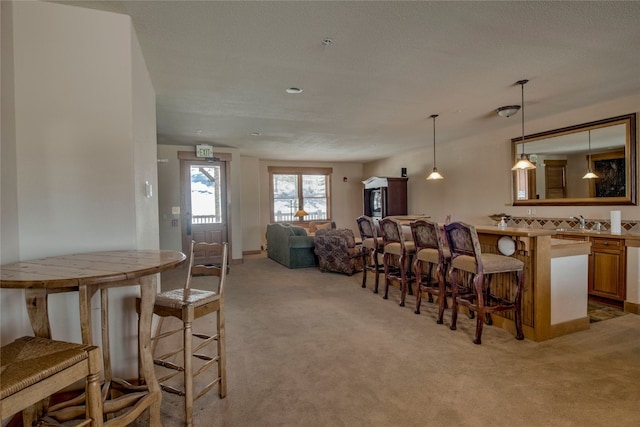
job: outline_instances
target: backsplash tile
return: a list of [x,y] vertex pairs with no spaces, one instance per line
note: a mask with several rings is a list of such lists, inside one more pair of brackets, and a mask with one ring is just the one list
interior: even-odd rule
[[[575,228],[579,227],[579,222],[571,218],[555,218],[533,217],[520,217],[512,216],[507,218],[507,222],[508,226],[521,227],[542,228],[546,229],[567,228]],[[596,228],[598,221],[601,225],[601,230],[604,231],[610,230],[611,226],[609,219],[585,219],[585,227],[588,229]],[[621,225],[623,230],[633,232],[640,232],[640,221],[636,220],[622,220]]]

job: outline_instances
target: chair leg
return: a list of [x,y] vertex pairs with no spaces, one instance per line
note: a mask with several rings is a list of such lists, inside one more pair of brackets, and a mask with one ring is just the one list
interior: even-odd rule
[[219,387],[219,398],[225,398],[227,391],[226,366],[226,353],[225,330],[225,326],[223,306],[221,306],[217,313],[218,338],[217,347],[219,359],[218,366],[218,377],[220,378]]
[[[473,281],[474,277],[472,274],[468,274],[467,288],[471,288],[473,285]],[[475,317],[475,311],[469,307],[468,316],[469,319],[474,319]]]
[[436,321],[437,324],[443,324],[443,317],[444,311],[446,304],[446,288],[442,266],[439,264],[436,270],[436,274],[438,279],[439,297],[438,313],[438,317]]
[[183,352],[184,374],[185,400],[185,421],[187,426],[193,426],[193,390],[192,347],[192,322],[188,321],[184,321],[183,338],[183,345],[184,347]]
[[517,284],[515,300],[515,311],[514,315],[516,330],[516,339],[523,340],[524,336],[522,326],[522,316],[521,305],[522,297],[524,282],[524,271],[516,271],[517,280]]
[[485,310],[483,290],[483,285],[484,279],[483,275],[477,275],[474,279],[473,284],[476,295],[477,305],[478,311],[476,319],[476,329],[474,338],[473,343],[479,345],[481,344],[481,337],[486,314]]
[[[432,263],[428,263],[428,279],[430,283],[430,287],[434,279],[434,273],[433,275],[434,268],[434,264]],[[428,294],[428,301],[429,303],[433,303],[433,296],[430,291]],[[414,273],[415,275],[415,271],[414,269]]]
[[86,379],[86,414],[92,420],[90,424],[91,427],[103,427],[103,405],[100,382],[100,374],[102,362],[102,357],[98,350],[92,350],[89,354],[89,374]]
[[390,281],[389,276],[389,259],[390,255],[386,252],[383,256],[384,271],[385,285],[385,290],[384,294],[383,299],[388,299],[388,293]]
[[451,269],[450,275],[451,279],[452,295],[452,302],[451,317],[450,330],[456,330],[457,328],[458,307],[457,294],[458,287],[457,280],[457,270]]
[[406,256],[406,264],[402,264],[404,273],[405,273],[405,282],[408,288],[408,294],[412,296],[413,294],[413,289],[410,282],[411,274],[412,272],[410,268],[413,258],[412,256],[408,256],[407,258]]
[[362,283],[362,288],[366,288],[367,271],[369,268],[369,250],[363,246],[361,250],[362,254],[362,261],[363,269],[362,274],[363,272]]
[[[490,295],[491,295],[490,291],[491,281],[491,275],[486,275],[485,278],[485,285],[483,288],[483,292],[484,300],[485,302],[489,301]],[[485,323],[488,325],[493,325],[493,323],[492,316],[490,312],[486,312],[485,317]]]
[[374,293],[378,294],[379,284],[379,273],[380,275],[379,266],[380,268],[379,263],[378,256],[379,254],[377,250],[374,250],[373,254],[375,269],[375,282]]
[[416,300],[416,307],[414,313],[416,314],[420,314],[420,310],[422,295],[421,285],[422,281],[421,269],[421,265],[418,259],[416,258],[413,263],[414,276],[416,281],[416,293],[417,291]]
[[401,300],[399,306],[404,307],[405,305],[405,299],[407,291],[407,287],[408,283],[407,276],[406,259],[405,255],[401,255],[398,262],[400,267],[401,279]]

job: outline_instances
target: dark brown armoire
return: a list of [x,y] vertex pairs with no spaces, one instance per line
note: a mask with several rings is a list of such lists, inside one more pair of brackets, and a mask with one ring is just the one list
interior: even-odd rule
[[363,214],[376,219],[380,219],[392,215],[407,215],[407,184],[408,178],[380,177],[372,177],[362,182],[365,186],[363,193]]

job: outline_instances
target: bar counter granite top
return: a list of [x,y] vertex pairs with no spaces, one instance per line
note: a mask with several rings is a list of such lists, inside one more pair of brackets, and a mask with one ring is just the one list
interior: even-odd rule
[[620,233],[612,233],[608,230],[597,231],[597,230],[573,228],[564,228],[550,229],[527,227],[502,227],[494,225],[476,225],[476,230],[483,233],[505,235],[535,237],[549,235],[553,236],[557,235],[561,236],[565,235],[576,236],[592,236],[596,237],[623,239],[628,241],[627,246],[636,246],[640,245],[640,232],[635,232],[623,231]]

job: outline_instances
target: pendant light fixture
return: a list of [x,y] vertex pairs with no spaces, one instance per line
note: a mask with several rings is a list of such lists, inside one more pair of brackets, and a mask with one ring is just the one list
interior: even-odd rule
[[531,163],[525,153],[524,146],[525,133],[524,132],[524,85],[529,81],[525,79],[515,83],[521,85],[522,101],[521,105],[522,113],[521,117],[522,127],[522,142],[521,140],[522,148],[522,152],[520,158],[516,163],[511,169],[512,171],[521,170],[535,169],[537,167],[532,163]]
[[434,162],[433,169],[429,176],[425,179],[430,180],[440,180],[444,178],[438,171],[436,165],[436,150],[435,143],[436,145],[435,132],[435,120],[437,116],[439,115],[435,114],[430,116],[433,120],[433,150]]
[[503,106],[496,109],[496,113],[501,117],[506,117],[506,118],[510,117],[514,115],[520,110],[521,106],[519,105],[511,105],[507,106]]
[[588,161],[587,169],[587,173],[581,178],[584,179],[595,179],[599,177],[592,171],[591,166],[591,144],[590,129],[588,132],[588,142],[589,140],[588,152],[587,163]]

